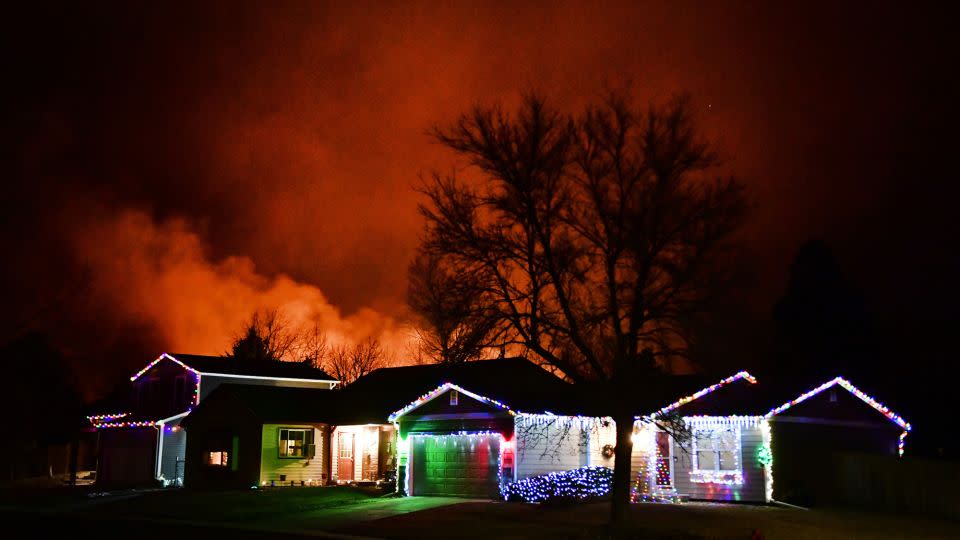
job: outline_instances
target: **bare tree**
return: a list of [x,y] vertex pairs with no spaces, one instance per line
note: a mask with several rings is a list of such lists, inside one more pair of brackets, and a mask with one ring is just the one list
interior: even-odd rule
[[240,361],[278,361],[287,359],[297,351],[299,338],[299,332],[291,326],[281,310],[276,309],[254,312],[244,328],[242,334],[235,338],[230,351],[225,355]]
[[494,312],[479,302],[485,290],[473,274],[453,274],[440,256],[428,253],[420,253],[409,266],[408,304],[420,320],[416,331],[422,355],[439,363],[459,363],[479,359],[485,349],[496,346],[498,338],[502,335],[499,321]]
[[330,354],[325,365],[326,370],[338,380],[342,382],[340,387],[348,385],[368,373],[385,365],[386,357],[380,342],[372,337],[353,346],[342,345],[333,349]]
[[638,110],[623,96],[612,95],[575,118],[549,107],[541,96],[526,96],[517,115],[511,116],[498,107],[475,107],[450,126],[435,129],[435,138],[463,158],[482,178],[473,184],[435,173],[424,189],[428,202],[419,208],[428,225],[422,250],[444,257],[454,275],[474,276],[485,288],[479,301],[509,328],[514,341],[575,382],[597,381],[606,387],[602,398],[616,423],[615,464],[611,518],[616,525],[624,522],[629,502],[631,439],[636,411],[629,408],[630,397],[659,376],[666,360],[686,353],[688,322],[721,270],[722,255],[746,208],[742,187],[732,179],[711,178],[705,173],[715,164],[714,153],[696,136],[686,100],[675,100],[667,106]]
[[326,363],[327,358],[331,351],[327,336],[318,323],[315,323],[310,327],[305,328],[298,332],[295,347],[298,359],[318,369],[322,369]]

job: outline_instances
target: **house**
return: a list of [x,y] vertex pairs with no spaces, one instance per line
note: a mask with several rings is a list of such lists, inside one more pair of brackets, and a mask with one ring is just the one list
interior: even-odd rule
[[[635,499],[684,498],[715,501],[768,502],[775,498],[793,500],[825,484],[820,478],[832,453],[840,450],[899,456],[911,424],[841,377],[811,384],[800,378],[764,383],[746,372],[741,372],[690,392],[704,377],[672,376],[658,382],[657,387],[637,394],[636,410],[658,397],[672,392],[676,399],[638,417],[634,427],[631,467],[635,482]],[[574,414],[572,407],[589,408],[589,394],[560,390],[545,401],[524,394],[525,385],[482,393],[457,384],[447,382],[390,415],[399,428],[398,459],[401,490],[406,493],[484,496],[497,493],[496,486],[527,477],[588,466],[614,467],[615,424],[609,417]],[[660,425],[668,418],[676,418],[688,428],[689,440],[678,440]],[[783,482],[773,482],[779,472]]]
[[[188,453],[188,484],[224,485],[230,475],[216,471],[260,464],[231,485],[296,485],[327,481],[339,483],[380,479],[395,469],[399,491],[404,494],[498,497],[504,485],[533,476],[587,467],[614,467],[615,423],[604,413],[598,387],[569,384],[525,359],[497,359],[457,365],[426,365],[379,369],[339,392],[295,391],[282,388],[259,390],[223,386],[198,408],[184,425],[205,445],[194,454],[192,440]],[[740,502],[801,501],[826,483],[821,478],[835,450],[898,456],[911,425],[843,378],[758,378],[742,371],[721,380],[693,375],[666,376],[632,396],[631,406],[636,412],[631,460],[635,500],[680,498]],[[286,456],[300,473],[282,472],[267,461],[282,458],[283,449],[300,440],[316,449]],[[690,437],[676,438],[667,423],[683,424]],[[214,468],[213,473],[193,473],[195,463]],[[290,434],[300,429],[312,431],[310,435]],[[258,456],[251,463],[244,455]]]
[[223,384],[198,406],[181,424],[189,435],[186,447],[186,485],[197,488],[245,488],[262,485],[324,485],[329,477],[330,449],[328,442],[331,425],[317,420],[323,412],[335,406],[334,393],[308,388]]
[[182,485],[184,471],[186,435],[179,425],[190,412],[219,386],[226,383],[258,386],[330,390],[339,383],[322,371],[301,363],[281,362],[243,363],[219,357],[163,353],[130,378],[130,386],[123,400],[109,412],[99,413],[86,417],[98,432],[97,483],[103,486],[122,486],[145,485],[160,481],[167,485]]
[[[830,486],[831,464],[837,452],[856,452],[897,457],[903,454],[905,438],[912,428],[904,419],[841,377],[826,379],[807,376],[756,378],[746,372],[740,372],[665,406],[641,419],[636,426],[636,450],[646,455],[645,478],[638,478],[638,493],[650,498],[681,496],[692,499],[746,502],[768,502],[775,500],[800,504],[813,504],[815,494]],[[650,419],[678,416],[689,430],[689,440],[679,442],[655,426]]]

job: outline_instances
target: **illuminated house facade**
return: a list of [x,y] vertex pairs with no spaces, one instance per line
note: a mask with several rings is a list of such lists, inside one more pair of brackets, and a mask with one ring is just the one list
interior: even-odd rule
[[239,363],[220,357],[164,353],[130,378],[130,386],[126,396],[112,407],[110,412],[88,416],[88,420],[98,432],[97,483],[102,486],[136,486],[156,483],[180,485],[184,475],[187,434],[181,429],[181,422],[209,395],[222,384],[325,390],[333,389],[338,382],[322,371],[299,363],[267,362],[256,364]]
[[[614,465],[615,424],[595,405],[604,401],[587,386],[569,384],[524,359],[500,359],[456,365],[429,365],[379,369],[337,393],[278,388],[258,389],[223,386],[184,422],[189,434],[186,485],[196,487],[287,485],[375,481],[396,473],[398,491],[408,495],[445,495],[498,498],[508,484],[551,473]],[[910,424],[844,379],[758,378],[742,371],[719,381],[697,376],[668,376],[637,396],[631,406],[637,411],[631,460],[634,500],[688,499],[751,502],[783,501],[805,503],[816,498],[834,451],[847,451],[894,456],[901,455]],[[669,422],[683,424],[689,436],[676,439],[661,426]]]
[[[704,387],[650,413],[636,416],[631,462],[634,500],[688,499],[745,502],[769,502],[773,500],[810,504],[816,501],[834,452],[855,452],[893,456],[902,455],[911,426],[904,419],[841,377],[805,381],[803,377],[763,383],[745,371]],[[412,495],[492,495],[503,485],[533,476],[588,467],[614,467],[615,426],[611,418],[548,412],[542,399],[521,397],[514,403],[490,391],[485,396],[461,385],[446,383],[390,415],[399,428],[398,456],[400,491]],[[669,377],[659,392],[673,392],[702,383],[702,377]],[[661,427],[667,419],[684,424],[687,435],[679,441]],[[565,401],[563,393],[554,393],[553,411]],[[650,400],[641,396],[637,403]]]

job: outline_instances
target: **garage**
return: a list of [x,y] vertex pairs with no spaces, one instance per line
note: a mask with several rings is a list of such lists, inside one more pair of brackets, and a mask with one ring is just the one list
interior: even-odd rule
[[499,472],[500,434],[481,434],[469,435],[451,434],[449,435],[413,435],[411,448],[413,465],[412,474],[413,495],[454,496],[485,498],[494,498],[499,496]]

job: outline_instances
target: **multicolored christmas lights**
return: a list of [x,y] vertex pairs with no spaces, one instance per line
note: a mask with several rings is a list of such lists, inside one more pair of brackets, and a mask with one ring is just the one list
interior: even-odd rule
[[128,417],[131,413],[127,412],[123,412],[121,413],[105,414],[85,417],[93,424],[113,422],[121,418]]
[[136,381],[141,376],[147,372],[162,360],[167,359],[177,363],[185,369],[193,373],[198,377],[202,374],[200,372],[177,359],[167,353],[163,353],[157,358],[130,378],[130,382]]
[[391,414],[388,419],[390,422],[394,422],[399,418],[417,408],[425,404],[448,390],[453,389],[478,401],[489,404],[507,411],[511,415],[517,414],[506,405],[496,400],[466,390],[452,383],[446,382],[435,389],[423,395],[403,408]]
[[726,378],[711,386],[704,388],[689,396],[684,397],[673,403],[662,408],[654,413],[653,416],[665,414],[669,412],[716,390],[726,385],[734,382],[740,379],[746,380],[752,384],[756,384],[757,380],[750,374],[746,371],[741,371],[731,376]]
[[151,427],[157,425],[158,422],[154,420],[144,420],[140,421],[128,421],[114,422],[94,423],[94,427],[98,429],[109,428],[147,427]]
[[764,472],[765,478],[765,501],[769,502],[773,500],[773,471],[772,466],[773,462],[772,445],[772,432],[769,421],[765,420],[760,426],[762,443],[758,450],[757,460]]
[[770,418],[785,411],[794,406],[836,385],[840,386],[866,403],[903,429],[898,442],[898,454],[902,457],[904,450],[904,442],[906,437],[912,429],[911,425],[900,416],[859,389],[843,378],[839,376],[827,382],[768,412],[764,418]]
[[[741,428],[739,424],[731,424],[726,427],[719,427],[713,423],[706,424],[690,422],[693,426],[692,448],[691,452],[692,458],[692,468],[690,476],[692,482],[731,485],[738,485],[743,484],[743,477],[741,463]],[[732,454],[734,461],[732,469],[721,469],[718,461],[716,470],[704,469],[700,468],[698,442],[701,437],[697,434],[706,433],[712,439],[716,439],[719,432],[732,432],[732,439],[735,443],[735,449],[728,451]]]

